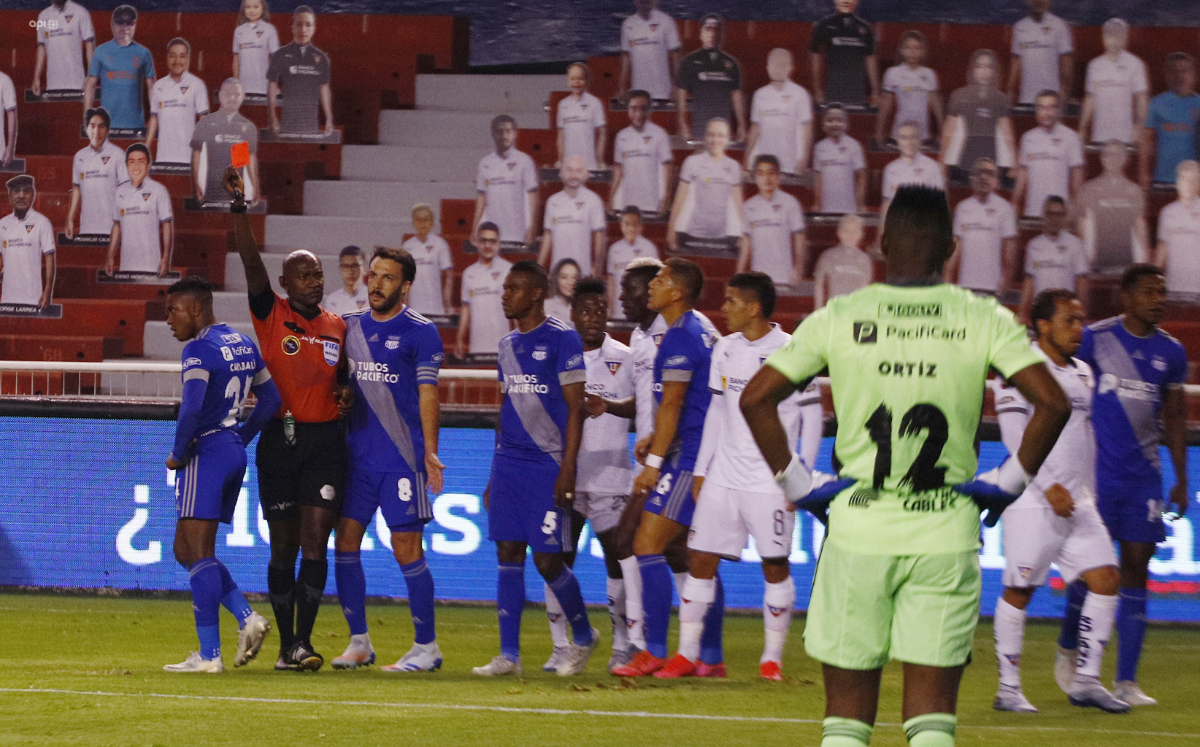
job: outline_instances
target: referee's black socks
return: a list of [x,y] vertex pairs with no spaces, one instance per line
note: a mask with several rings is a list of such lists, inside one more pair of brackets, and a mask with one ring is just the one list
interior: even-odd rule
[[276,622],[276,626],[280,639],[281,652],[288,652],[296,640],[294,633],[295,605],[295,590],[296,582],[294,566],[277,567],[272,564],[268,564],[268,590]]
[[311,635],[323,596],[327,579],[328,564],[326,559],[308,559],[302,558],[299,566],[298,585],[295,596],[296,618],[295,639],[311,644]]

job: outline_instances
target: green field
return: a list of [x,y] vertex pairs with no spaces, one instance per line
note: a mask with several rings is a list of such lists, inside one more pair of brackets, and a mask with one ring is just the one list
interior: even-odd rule
[[[823,701],[819,668],[802,654],[802,617],[796,620],[785,663],[786,683],[761,682],[756,675],[763,631],[758,617],[730,617],[726,629],[727,680],[622,681],[605,674],[609,637],[583,676],[567,679],[539,671],[550,645],[544,615],[534,608],[526,611],[523,634],[528,671],[524,680],[475,678],[468,670],[489,660],[498,646],[494,609],[483,607],[439,607],[439,641],[447,660],[442,671],[430,674],[384,674],[375,667],[363,671],[302,674],[273,671],[274,636],[257,662],[221,675],[166,675],[160,666],[181,660],[196,645],[189,602],[95,597],[0,595],[0,627],[8,631],[0,655],[0,745],[238,745],[265,744],[344,745],[405,744],[543,747],[547,745],[819,745]],[[996,681],[990,626],[981,624],[976,635],[975,662],[965,676],[960,706],[959,745],[1109,745],[1125,747],[1200,744],[1200,630],[1151,629],[1140,679],[1162,705],[1120,717],[1070,707],[1050,677],[1056,629],[1033,623],[1026,638],[1025,690],[1042,712],[1036,715],[1001,714],[990,710]],[[406,606],[378,605],[367,608],[373,640],[382,661],[393,661],[408,648],[412,633]],[[900,669],[894,665],[885,670],[883,700],[873,745],[904,745],[899,713]],[[348,642],[345,624],[335,605],[323,610],[314,644],[330,660]],[[222,613],[227,664],[236,646],[232,619]],[[608,615],[596,610],[592,623],[606,631]],[[267,604],[254,605],[269,616]]]

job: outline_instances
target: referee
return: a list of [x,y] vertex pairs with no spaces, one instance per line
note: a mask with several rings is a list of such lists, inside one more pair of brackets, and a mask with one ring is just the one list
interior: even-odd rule
[[[339,420],[345,364],[342,352],[347,327],[342,318],[319,307],[325,287],[321,261],[307,250],[288,255],[279,281],[288,296],[280,297],[273,290],[246,212],[241,177],[231,168],[226,171],[225,188],[232,193],[236,245],[245,269],[254,328],[263,358],[280,391],[282,404],[259,438],[256,461],[262,510],[270,529],[271,557],[268,568],[268,587],[282,646],[276,669],[317,671],[325,660],[313,650],[310,638],[327,580],[327,544],[342,503],[347,460],[344,432]],[[297,552],[302,554],[298,576],[295,569]]]

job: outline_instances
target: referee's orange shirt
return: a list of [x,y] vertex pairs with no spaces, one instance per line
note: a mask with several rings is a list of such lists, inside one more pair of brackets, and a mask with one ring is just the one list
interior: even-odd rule
[[340,356],[346,333],[346,324],[342,318],[324,309],[315,318],[307,319],[292,309],[287,299],[276,294],[274,304],[266,319],[251,315],[261,354],[281,396],[282,404],[274,417],[282,419],[289,410],[298,423],[317,423],[330,421],[339,418],[339,410],[335,394]]

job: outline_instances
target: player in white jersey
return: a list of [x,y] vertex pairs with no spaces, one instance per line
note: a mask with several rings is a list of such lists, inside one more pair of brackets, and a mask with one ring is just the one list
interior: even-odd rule
[[1061,98],[1055,91],[1047,90],[1037,96],[1035,115],[1037,126],[1025,133],[1021,138],[1016,177],[1012,200],[1014,206],[1023,210],[1023,216],[1037,216],[1047,196],[1056,195],[1072,200],[1082,186],[1084,177],[1084,163],[1082,143],[1077,133],[1061,123]]
[[628,17],[622,22],[620,35],[621,63],[617,88],[622,92],[634,89],[647,90],[654,99],[669,100],[672,96],[673,85],[678,69],[681,43],[676,22],[669,16],[656,8],[656,0],[635,0],[636,13]]
[[933,135],[930,125],[931,114],[940,132],[942,126],[943,114],[937,73],[922,64],[926,51],[926,39],[920,31],[910,30],[901,34],[898,46],[898,56],[902,62],[886,70],[881,85],[884,93],[876,123],[876,141],[883,142],[886,125],[894,110],[895,114],[890,137],[898,141],[901,126],[908,121],[917,123],[919,128],[919,139],[923,141],[931,139]]
[[157,133],[159,140],[155,155],[155,162],[179,163],[190,164],[192,156],[191,142],[197,118],[209,112],[209,99],[207,87],[201,79],[189,72],[190,56],[190,44],[182,38],[174,38],[167,46],[167,66],[169,74],[156,81],[150,92],[150,105],[151,109],[146,139],[148,145],[153,142]]
[[751,125],[747,142],[745,164],[753,164],[758,155],[771,155],[777,158],[783,171],[800,175],[807,170],[812,134],[813,109],[810,93],[790,79],[794,69],[794,57],[788,49],[774,48],[767,56],[767,71],[771,82],[755,92],[752,98],[750,115]]
[[128,147],[125,158],[130,180],[118,187],[113,201],[112,226],[105,270],[110,276],[117,268],[116,257],[120,253],[120,272],[155,273],[161,277],[169,271],[174,238],[171,198],[164,186],[148,177],[150,158],[149,149],[139,142]]
[[620,225],[623,238],[608,246],[606,261],[606,272],[609,295],[610,319],[625,319],[624,310],[618,303],[618,297],[626,267],[636,259],[643,257],[659,258],[659,250],[657,246],[642,235],[642,217],[641,212],[636,205],[629,205],[621,212]]
[[425,315],[452,314],[453,261],[449,245],[442,237],[433,232],[435,221],[432,208],[427,204],[414,205],[411,215],[416,233],[402,244],[402,248],[412,255],[417,265],[417,274],[409,292],[408,303],[418,312]]
[[113,201],[117,187],[129,180],[123,149],[108,141],[110,119],[106,110],[97,106],[86,114],[86,130],[90,143],[75,154],[72,167],[72,187],[64,233],[69,240],[76,235],[75,220],[79,214],[79,233],[87,235],[109,235],[112,227]]
[[1157,244],[1154,263],[1164,270],[1168,294],[1200,295],[1200,252],[1196,251],[1200,244],[1200,163],[1190,160],[1179,162],[1176,168],[1176,187],[1178,199],[1162,209],[1158,217]]
[[583,158],[588,170],[605,169],[604,152],[607,140],[607,132],[604,103],[586,90],[591,76],[585,63],[577,62],[569,65],[567,71],[569,95],[558,103],[556,118],[558,165],[562,165],[568,156],[579,156]]
[[874,275],[874,262],[861,246],[864,233],[862,218],[856,214],[845,214],[840,218],[837,229],[839,244],[821,253],[814,268],[814,308],[820,309],[831,299],[840,295],[846,295],[872,283]]
[[814,203],[818,213],[857,213],[864,211],[866,198],[866,164],[864,150],[859,142],[845,133],[848,126],[848,116],[846,110],[837,104],[826,105],[822,123],[826,137],[814,146],[812,164],[814,175]]
[[743,230],[736,272],[752,270],[765,273],[777,284],[797,286],[801,282],[805,263],[805,224],[802,207],[795,197],[780,190],[780,163],[774,155],[761,155],[755,159],[753,172],[759,193],[746,201],[743,207]]
[[[95,47],[95,36],[89,12],[81,5],[71,0],[53,0],[51,5],[39,13],[36,28],[38,44],[33,80],[30,89],[39,97],[43,91],[41,74],[46,73],[46,90],[59,91],[81,91],[85,80],[85,70],[90,66]],[[83,47],[82,58],[80,50],[81,43]]]
[[1043,213],[1043,232],[1031,240],[1026,247],[1024,263],[1025,278],[1023,284],[1019,318],[1028,320],[1035,296],[1049,289],[1064,289],[1073,290],[1087,282],[1083,279],[1089,271],[1089,264],[1083,243],[1078,237],[1064,229],[1067,213],[1065,202],[1058,196],[1047,197]]
[[[775,288],[770,278],[761,272],[735,274],[728,284],[722,309],[731,332],[714,345],[708,385],[714,396],[705,418],[704,433],[697,462],[697,506],[689,536],[689,574],[681,591],[679,653],[654,676],[668,678],[692,675],[695,670],[706,613],[714,598],[716,573],[721,559],[739,560],[750,536],[761,560],[766,586],[762,603],[766,642],[760,662],[760,677],[782,682],[781,662],[795,599],[795,586],[788,569],[796,516],[757,448],[739,406],[741,391],[771,353],[791,340],[789,335],[769,320],[775,305]],[[819,390],[814,382],[802,392],[796,392],[779,405],[779,412],[791,447],[809,464],[814,463],[824,429]]]
[[368,307],[369,297],[365,282],[361,282],[363,274],[362,250],[357,246],[349,245],[342,248],[339,253],[339,271],[342,281],[342,286],[328,293],[321,303],[321,307],[334,314],[341,316]]
[[1030,15],[1017,22],[1013,27],[1011,52],[1013,56],[1008,89],[1010,100],[1016,103],[1031,104],[1042,90],[1055,90],[1065,97],[1071,92],[1073,73],[1073,44],[1071,27],[1060,18],[1049,12],[1052,0],[1028,0]]
[[501,302],[504,280],[513,264],[498,256],[500,229],[493,223],[483,222],[477,230],[475,244],[479,253],[479,260],[463,270],[460,288],[460,312],[455,351],[456,356],[461,359],[468,353],[496,354],[501,339],[511,331],[511,324],[503,313]]
[[945,185],[942,167],[938,162],[920,152],[921,139],[919,125],[913,121],[906,121],[899,124],[895,131],[900,157],[888,163],[883,170],[882,185],[882,203],[880,213],[880,220],[885,220],[888,208],[899,187],[910,184],[927,186],[945,190]]
[[722,119],[712,119],[705,128],[705,152],[693,154],[684,161],[671,212],[667,238],[668,245],[674,250],[678,249],[678,232],[697,238],[712,238],[741,235],[743,202],[741,166],[725,153],[731,136],[729,123]]
[[1126,50],[1129,34],[1129,25],[1120,18],[1111,18],[1103,26],[1101,31],[1106,53],[1088,62],[1084,97],[1078,133],[1089,142],[1104,142],[1115,139],[1127,144],[1136,143],[1136,134],[1141,132],[1147,116],[1149,101],[1149,87],[1146,65],[1141,59]]
[[500,227],[500,241],[528,244],[532,242],[536,226],[533,222],[538,200],[538,183],[537,168],[532,158],[516,149],[518,126],[510,115],[502,114],[492,119],[491,132],[496,151],[487,155],[480,161],[476,181],[477,194],[475,212],[472,224],[475,232],[482,222],[490,222]]
[[2,118],[0,122],[0,159],[0,166],[6,164],[13,160],[17,143],[18,126],[16,92],[11,78],[4,73],[0,73],[0,111]]
[[972,196],[958,203],[955,209],[953,227],[956,244],[954,252],[944,269],[945,280],[977,292],[1003,294],[1012,280],[1016,254],[1018,230],[1016,216],[1013,205],[996,194],[999,173],[995,161],[981,157],[975,164],[971,174]]
[[[1114,697],[1099,682],[1102,656],[1114,623],[1119,577],[1112,540],[1097,510],[1095,469],[1096,451],[1091,415],[1095,375],[1088,364],[1071,356],[1078,350],[1083,337],[1084,308],[1072,291],[1058,289],[1040,293],[1034,301],[1030,318],[1041,350],[1054,377],[1072,403],[1072,415],[1036,477],[1003,515],[1003,540],[1006,563],[1003,580],[1006,589],[995,605],[995,642],[1001,682],[993,707],[1001,711],[1037,712],[1022,692],[1019,667],[1022,653],[1026,609],[1036,589],[1044,584],[1053,562],[1067,585],[1082,578],[1088,589],[1082,612],[1076,668],[1068,688],[1071,704],[1118,713],[1128,712],[1130,705]],[[997,378],[994,385],[996,410],[1005,447],[1015,455],[1032,410],[1018,391]]]
[[15,304],[43,308],[51,303],[56,265],[55,255],[56,247],[53,227],[45,216],[33,209],[36,193],[34,177],[22,174],[7,181],[8,197],[14,211],[0,220],[0,305]]
[[538,260],[547,269],[565,259],[573,259],[586,274],[603,274],[603,254],[607,220],[603,202],[600,197],[584,186],[588,175],[586,164],[580,155],[567,157],[559,172],[564,185],[564,189],[547,199],[544,210],[543,232]]
[[238,24],[233,37],[232,75],[240,80],[247,94],[266,96],[268,89],[266,75],[270,58],[280,47],[277,30],[270,20],[270,13],[264,0],[242,0],[238,16]]
[[612,182],[610,188],[611,200],[610,207],[615,212],[629,205],[635,205],[644,213],[665,213],[670,194],[674,165],[670,139],[665,130],[650,121],[651,96],[644,90],[630,91],[627,111],[631,124],[617,133],[614,143]]

